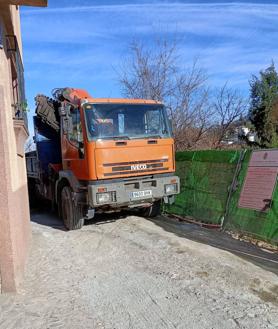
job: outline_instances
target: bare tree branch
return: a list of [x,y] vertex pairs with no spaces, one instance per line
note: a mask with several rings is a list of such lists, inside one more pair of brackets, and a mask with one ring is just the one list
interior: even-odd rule
[[213,143],[212,147],[218,148],[221,146],[221,142],[226,138],[233,129],[236,122],[237,121],[246,114],[247,108],[247,103],[243,96],[236,90],[229,88],[226,83],[223,87],[219,89],[216,95],[214,100],[213,105],[215,111],[216,119],[215,117],[216,124],[214,130]]
[[173,123],[175,140],[177,149],[192,148],[201,140],[208,127],[207,126],[211,113],[206,103],[208,99],[208,91],[205,85],[207,78],[203,70],[199,68],[196,60],[189,70],[185,70],[180,67],[178,59],[179,59],[176,42],[171,43],[161,40],[155,43],[153,49],[147,49],[141,44],[137,42],[133,42],[130,47],[131,55],[130,59],[123,64],[119,75],[119,79],[123,93],[126,97],[137,98],[153,99],[161,101],[165,104]]
[[153,99],[164,102],[173,124],[174,137],[177,150],[208,148],[218,148],[235,121],[246,111],[246,105],[244,100],[237,91],[228,88],[226,83],[218,92],[213,99],[211,93],[207,85],[207,76],[204,71],[198,66],[198,62],[196,59],[188,70],[184,68],[180,65],[178,53],[178,42],[171,43],[159,40],[155,42],[152,48],[147,48],[140,43],[135,41],[130,45],[130,56],[128,60],[124,61],[118,74],[123,94],[129,98],[136,98]]

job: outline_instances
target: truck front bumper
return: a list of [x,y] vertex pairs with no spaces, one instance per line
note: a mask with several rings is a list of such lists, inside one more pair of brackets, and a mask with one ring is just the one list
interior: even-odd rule
[[150,204],[157,200],[164,199],[164,203],[173,203],[174,199],[174,196],[180,192],[180,182],[179,177],[172,175],[168,176],[139,177],[132,179],[109,181],[104,181],[96,182],[88,186],[88,203],[93,208],[97,208],[105,206],[108,206],[112,208],[127,207],[135,207]]

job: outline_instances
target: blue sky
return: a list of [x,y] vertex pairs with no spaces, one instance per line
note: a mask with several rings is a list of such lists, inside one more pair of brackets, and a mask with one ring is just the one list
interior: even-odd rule
[[118,97],[121,92],[115,69],[126,57],[130,40],[137,39],[148,44],[158,37],[180,39],[180,52],[181,62],[185,67],[190,66],[195,58],[199,58],[199,65],[208,72],[210,86],[218,86],[227,82],[247,94],[249,88],[248,84],[251,74],[257,74],[259,70],[266,67],[273,60],[278,63],[278,1],[207,1],[175,1],[147,0],[140,1],[116,0],[49,0],[49,8],[39,8],[21,7],[21,17],[27,97],[32,116],[34,105],[33,98],[38,93],[50,94],[51,88],[69,86],[85,88],[95,97]]

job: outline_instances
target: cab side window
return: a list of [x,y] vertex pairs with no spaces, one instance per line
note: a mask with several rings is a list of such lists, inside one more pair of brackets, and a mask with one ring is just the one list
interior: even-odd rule
[[69,133],[68,138],[72,143],[78,147],[79,143],[82,142],[83,142],[83,136],[81,122],[80,117],[80,113],[79,109],[75,109],[71,112],[72,120],[72,131],[73,132]]

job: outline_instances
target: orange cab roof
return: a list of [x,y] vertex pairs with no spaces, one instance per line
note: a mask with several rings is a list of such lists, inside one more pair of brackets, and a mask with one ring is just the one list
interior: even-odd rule
[[116,103],[123,104],[162,104],[161,102],[153,100],[137,99],[133,99],[115,98],[86,98],[87,101],[93,103],[113,103],[118,104]]
[[64,92],[66,96],[74,101],[76,99],[82,100],[84,101],[85,100],[92,103],[106,103],[133,104],[162,104],[161,102],[153,100],[139,99],[118,98],[93,98],[86,90],[67,87],[68,88],[64,88]]

